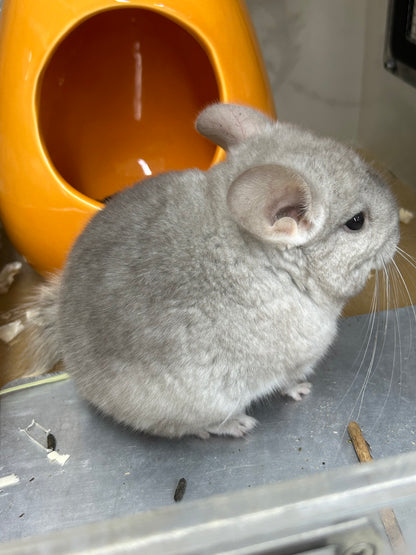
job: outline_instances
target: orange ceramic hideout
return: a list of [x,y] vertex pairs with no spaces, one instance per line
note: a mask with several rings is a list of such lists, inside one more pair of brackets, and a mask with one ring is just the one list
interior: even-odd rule
[[207,104],[215,101],[238,102],[254,106],[273,116],[274,107],[262,60],[245,5],[240,0],[211,0],[204,2],[189,0],[168,0],[161,2],[146,0],[4,0],[0,24],[0,206],[3,223],[12,242],[34,268],[43,273],[61,268],[74,240],[94,213],[100,209],[105,198],[145,177],[169,170],[191,167],[207,168],[223,156],[222,151],[196,133],[193,126],[196,115]]

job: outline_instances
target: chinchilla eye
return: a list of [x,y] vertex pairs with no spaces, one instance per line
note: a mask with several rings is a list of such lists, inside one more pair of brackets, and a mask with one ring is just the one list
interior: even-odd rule
[[361,229],[364,224],[365,220],[365,216],[363,212],[359,212],[344,224],[345,227],[352,231],[357,231]]

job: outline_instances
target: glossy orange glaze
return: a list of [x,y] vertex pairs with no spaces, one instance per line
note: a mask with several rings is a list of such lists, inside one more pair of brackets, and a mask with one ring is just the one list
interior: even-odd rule
[[103,206],[99,201],[146,176],[172,169],[199,167],[205,169],[222,158],[223,152],[198,135],[193,128],[194,117],[204,105],[217,100],[250,104],[274,116],[274,106],[258,47],[245,6],[238,0],[199,2],[192,0],[141,1],[93,0],[5,0],[0,25],[0,205],[2,219],[11,240],[34,268],[43,273],[61,268],[72,243],[88,221]]
[[39,92],[39,120],[41,135],[52,162],[65,180],[87,196],[100,200],[145,177],[169,170],[196,166],[204,169],[210,167],[216,147],[194,131],[193,120],[204,105],[220,97],[214,73],[207,56],[196,40],[186,31],[168,19],[154,12],[133,9],[104,12],[84,22],[62,42],[47,66]]

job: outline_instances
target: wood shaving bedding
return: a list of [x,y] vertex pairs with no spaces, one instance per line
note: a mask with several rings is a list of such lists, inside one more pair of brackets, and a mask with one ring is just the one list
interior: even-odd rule
[[399,221],[405,224],[409,224],[414,217],[414,212],[413,212],[402,207],[399,210]]

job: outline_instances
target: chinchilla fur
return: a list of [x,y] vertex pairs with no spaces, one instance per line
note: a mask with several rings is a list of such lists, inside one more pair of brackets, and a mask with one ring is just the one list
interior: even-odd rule
[[245,413],[253,401],[276,391],[298,399],[311,388],[306,381],[335,338],[338,318],[346,301],[361,290],[371,269],[383,267],[394,255],[399,236],[398,211],[395,200],[381,178],[370,169],[352,149],[292,125],[273,121],[254,109],[238,105],[214,104],[203,110],[195,123],[198,131],[228,151],[226,161],[204,171],[193,169],[152,177],[117,194],[89,223],[74,245],[62,274],[43,287],[34,308],[38,315],[33,320],[32,348],[42,368],[62,359],[81,396],[118,421],[139,430],[163,436],[226,434],[239,437],[254,427],[256,420]]

